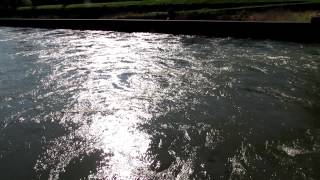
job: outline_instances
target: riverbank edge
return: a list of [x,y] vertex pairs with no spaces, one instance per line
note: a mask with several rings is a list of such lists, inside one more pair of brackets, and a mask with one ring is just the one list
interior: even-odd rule
[[198,35],[220,37],[248,38],[257,39],[264,39],[279,40],[299,42],[303,42],[320,43],[320,38],[319,34],[320,30],[320,23],[316,22],[310,23],[284,22],[246,21],[230,21],[208,20],[160,20],[138,19],[35,19],[13,18],[2,18],[0,21],[0,26],[23,27],[43,28],[52,29],[68,29],[91,30],[119,31],[124,32],[147,32],[175,34]]

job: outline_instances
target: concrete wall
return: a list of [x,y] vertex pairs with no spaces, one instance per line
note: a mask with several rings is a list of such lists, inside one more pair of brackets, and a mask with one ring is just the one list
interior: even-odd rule
[[250,38],[261,39],[269,39],[304,42],[313,42],[320,43],[320,38],[319,34],[320,30],[320,23],[316,21],[312,23],[273,22],[254,22],[232,21],[215,21],[193,20],[137,20],[131,19],[129,20],[125,19],[121,20],[109,19],[0,19],[0,26],[30,27],[47,28],[58,28],[90,30],[106,30],[132,32],[154,32],[176,34],[181,34],[200,35],[222,37]]

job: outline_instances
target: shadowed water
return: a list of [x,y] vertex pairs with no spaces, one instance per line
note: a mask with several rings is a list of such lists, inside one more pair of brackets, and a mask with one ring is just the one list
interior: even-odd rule
[[1,179],[183,179],[320,179],[320,153],[320,45],[265,41],[243,40],[145,33],[128,33],[93,31],[55,30],[11,28],[0,28],[0,171]]

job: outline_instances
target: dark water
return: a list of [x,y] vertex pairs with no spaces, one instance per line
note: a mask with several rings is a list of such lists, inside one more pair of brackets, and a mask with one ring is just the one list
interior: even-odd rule
[[259,179],[320,179],[320,45],[265,41],[224,39],[144,33],[125,33],[94,31],[50,30],[11,28],[0,28],[0,179],[68,179]]

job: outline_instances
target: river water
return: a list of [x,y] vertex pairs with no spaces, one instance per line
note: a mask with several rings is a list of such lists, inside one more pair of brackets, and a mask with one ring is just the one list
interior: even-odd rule
[[1,179],[183,179],[320,179],[320,45],[283,42],[225,38],[210,38],[193,36],[146,33],[129,33],[98,31],[52,30],[25,28],[2,28],[0,30],[0,171]]

